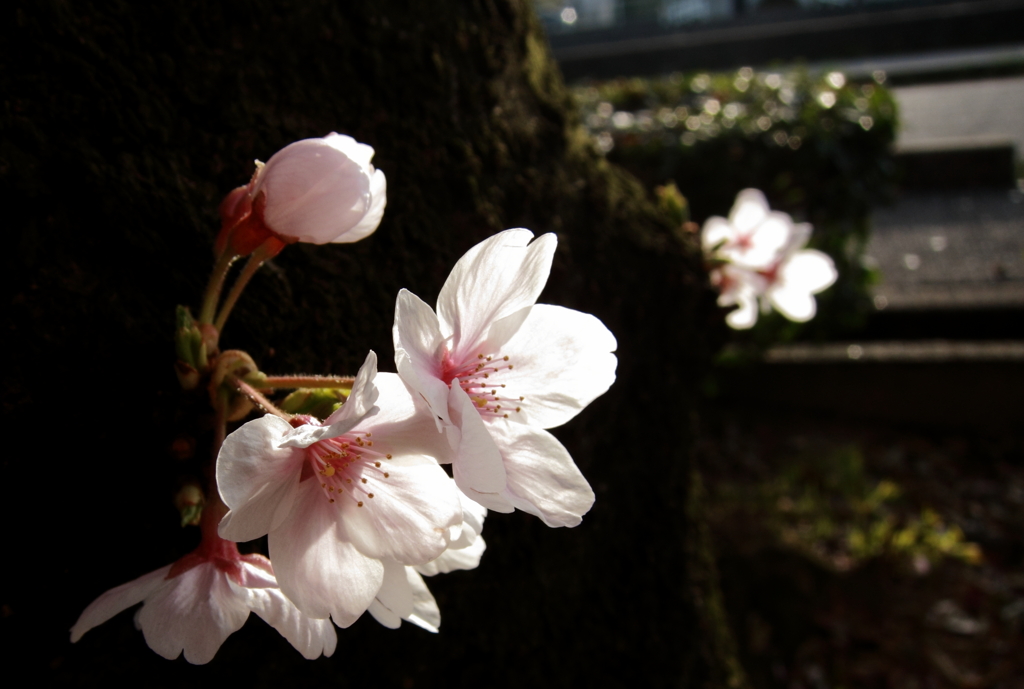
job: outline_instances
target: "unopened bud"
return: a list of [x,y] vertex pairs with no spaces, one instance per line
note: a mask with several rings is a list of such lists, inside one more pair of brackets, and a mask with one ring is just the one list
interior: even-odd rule
[[181,516],[181,527],[192,525],[199,525],[205,501],[205,497],[201,489],[194,484],[187,484],[178,491],[173,501]]

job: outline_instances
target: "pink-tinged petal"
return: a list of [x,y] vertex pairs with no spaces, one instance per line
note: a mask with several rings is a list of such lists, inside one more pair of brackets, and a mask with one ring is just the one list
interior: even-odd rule
[[457,549],[449,549],[436,559],[422,565],[416,565],[415,570],[424,576],[431,576],[441,573],[447,573],[458,570],[469,570],[474,569],[478,566],[486,547],[484,540],[481,536],[477,536],[468,547]]
[[383,171],[377,170],[372,174],[370,182],[371,201],[368,209],[362,220],[349,230],[331,241],[333,242],[356,242],[373,233],[381,222],[386,206],[386,180]]
[[499,350],[515,368],[501,370],[492,376],[496,384],[506,384],[502,393],[514,400],[514,406],[507,406],[510,420],[543,428],[555,427],[569,421],[598,396],[606,392],[615,379],[617,359],[613,353],[617,346],[615,338],[599,319],[589,314],[557,306],[542,304],[533,307],[517,333]]
[[748,234],[762,222],[769,213],[770,208],[766,198],[762,192],[756,189],[751,188],[742,190],[737,196],[730,213],[729,220],[739,234]]
[[193,664],[205,664],[211,660],[228,636],[242,627],[249,614],[246,590],[239,587],[233,589],[226,575],[211,563],[203,563],[172,579],[148,597],[136,618],[150,648],[164,658],[175,659],[183,651],[187,661]]
[[592,506],[595,498],[594,493],[565,448],[547,431],[519,424],[497,422],[490,424],[491,432],[502,453],[504,459],[508,486],[504,494],[516,508],[538,516],[550,527],[574,526],[580,523],[582,517]]
[[373,416],[379,411],[375,404],[380,395],[374,381],[377,374],[377,356],[371,349],[357,374],[351,390],[344,404],[327,418],[322,425],[307,424],[297,427],[281,445],[288,447],[305,448],[319,440],[336,437],[348,432],[366,418]]
[[96,599],[84,610],[71,630],[71,643],[76,642],[89,630],[105,622],[124,610],[143,601],[163,584],[172,565],[169,565],[105,592]]
[[335,506],[340,506],[341,522],[345,536],[366,556],[383,560],[393,560],[403,564],[418,564],[435,558],[448,547],[449,528],[462,522],[462,508],[456,487],[441,467],[430,457],[397,456],[385,466],[388,476],[373,467],[365,467],[358,488],[346,488],[345,495]]
[[413,394],[398,375],[389,373],[379,373],[375,381],[380,393],[378,400],[379,413],[359,426],[359,430],[367,430],[373,433],[375,448],[380,452],[397,455],[427,455],[443,462],[451,462],[453,452],[445,433],[439,431],[436,424],[436,418],[430,411],[423,399]]
[[534,304],[546,283],[557,242],[554,234],[543,235],[531,243],[532,232],[524,229],[512,229],[499,233],[470,249],[456,264],[439,294],[437,314],[442,333],[451,333],[453,337],[453,352],[468,352],[475,349],[487,336],[487,332],[492,323]]
[[396,301],[396,310],[393,332],[396,365],[400,376],[413,392],[418,394],[424,399],[433,415],[450,424],[447,404],[448,386],[441,379],[441,360],[444,338],[440,331],[437,317],[432,309],[409,290],[401,289]]
[[343,539],[338,527],[338,510],[328,502],[316,481],[308,481],[300,488],[292,514],[280,527],[269,534],[269,551],[281,590],[301,610],[313,618],[332,617],[335,623],[342,627],[350,626],[369,606],[381,584],[384,567],[379,560],[365,556],[351,543]]
[[705,253],[709,253],[725,244],[735,241],[737,234],[735,229],[726,219],[719,216],[712,216],[706,220],[703,226],[701,236],[702,247]]
[[467,496],[489,509],[500,512],[513,512],[512,504],[500,494],[506,486],[505,470],[500,453],[476,407],[455,379],[450,389],[449,408],[453,422],[462,431],[453,463],[453,473],[456,484]]
[[278,584],[269,559],[262,555],[254,554],[239,555],[240,570],[239,568],[239,578],[234,582],[246,588],[277,588]]
[[766,269],[775,263],[782,254],[784,249],[790,245],[793,227],[790,216],[777,212],[770,212],[753,232],[747,245],[732,247],[722,253],[738,265],[754,269]]
[[432,633],[437,633],[441,622],[440,612],[437,603],[420,575],[412,567],[405,567],[408,585],[411,590],[413,602],[413,612],[405,619]]
[[320,244],[336,241],[362,220],[370,205],[370,176],[366,167],[326,139],[308,139],[290,144],[270,158],[251,193],[254,198],[260,193],[266,194],[265,222],[274,232],[306,242]]
[[291,510],[294,492],[298,484],[303,458],[302,450],[280,447],[281,440],[293,430],[286,421],[270,414],[247,423],[226,438],[219,454],[216,467],[217,482],[221,497],[230,510],[220,523],[219,532],[224,539],[239,541],[252,540],[268,533],[281,524]]
[[375,619],[385,627],[396,629],[401,625],[401,620],[410,616],[413,611],[413,593],[405,573],[406,567],[394,561],[385,561],[383,582],[373,602],[368,609]]
[[463,511],[463,521],[460,526],[459,533],[455,534],[449,547],[450,550],[466,548],[471,546],[482,532],[484,522],[487,513],[487,509],[469,498],[459,490],[459,495]]
[[283,636],[307,659],[314,659],[322,655],[329,657],[333,654],[337,644],[337,634],[330,619],[314,619],[303,613],[277,588],[249,589],[249,603],[251,610],[261,617],[265,622],[276,629]]

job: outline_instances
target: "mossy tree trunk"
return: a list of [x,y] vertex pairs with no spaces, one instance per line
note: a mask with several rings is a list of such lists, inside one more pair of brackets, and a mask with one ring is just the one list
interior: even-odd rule
[[[715,600],[706,547],[689,507],[695,392],[720,325],[694,243],[678,237],[632,178],[602,161],[580,133],[572,106],[528,2],[512,0],[430,2],[254,2],[24,3],[3,23],[0,187],[5,203],[8,368],[4,377],[5,430],[14,443],[4,454],[6,562],[3,572],[3,647],[54,681],[88,683],[120,677],[157,684],[204,682],[234,673],[245,682],[388,686],[725,686],[738,679],[718,616],[705,614]],[[197,303],[210,267],[217,203],[228,190],[247,180],[253,164],[293,140],[341,131],[372,145],[388,181],[388,209],[378,233],[355,246],[291,247],[258,275],[236,310],[221,343],[248,351],[267,372],[351,373],[372,347],[389,370],[394,297],[405,286],[431,302],[455,260],[474,243],[508,226],[559,233],[559,250],[543,301],[596,313],[619,338],[617,385],[557,433],[596,490],[597,504],[576,530],[551,530],[529,515],[492,515],[484,529],[489,548],[479,569],[430,579],[445,621],[437,637],[411,627],[386,631],[367,616],[340,634],[335,657],[307,663],[254,617],[205,669],[164,661],[149,651],[125,614],[69,645],[66,631],[87,603],[104,590],[169,563],[194,546],[198,534],[178,528],[171,497],[209,455],[209,422],[201,396],[182,396],[171,369],[174,306]]]

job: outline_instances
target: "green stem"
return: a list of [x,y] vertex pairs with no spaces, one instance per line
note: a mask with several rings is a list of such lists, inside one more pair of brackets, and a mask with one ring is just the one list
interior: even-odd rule
[[220,296],[227,273],[237,256],[226,249],[216,260],[204,297],[199,319],[199,323],[212,323],[215,309]]
[[266,376],[256,387],[260,389],[328,388],[333,389],[351,389],[355,378],[350,376],[303,376]]
[[213,325],[219,334],[222,330],[229,316],[239,297],[249,281],[260,267],[266,258],[266,253],[262,245],[253,252],[240,274],[234,283],[219,312]]

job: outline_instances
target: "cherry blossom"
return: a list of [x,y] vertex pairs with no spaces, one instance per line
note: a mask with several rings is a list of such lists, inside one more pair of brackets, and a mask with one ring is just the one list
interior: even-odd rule
[[548,526],[575,526],[592,506],[594,494],[567,451],[546,429],[564,424],[610,387],[616,376],[615,338],[596,317],[570,309],[535,303],[546,282],[557,240],[553,233],[535,239],[529,229],[512,229],[498,234],[472,248],[458,262],[440,292],[436,312],[408,290],[402,290],[397,299],[394,335],[398,375],[425,401],[450,441],[451,450],[441,461],[452,461],[455,481],[464,493],[489,509],[507,513],[517,508],[539,516]]
[[774,308],[791,321],[806,322],[816,314],[816,304],[813,295],[825,289],[835,282],[837,275],[832,259],[820,251],[803,248],[811,236],[811,226],[805,223],[795,224],[787,214],[770,210],[763,193],[755,189],[746,189],[739,193],[728,220],[717,216],[707,219],[702,231],[702,243],[705,253],[715,264],[711,271],[711,281],[720,291],[719,306],[738,306],[726,316],[727,325],[735,329],[751,328],[757,320],[759,303],[761,312],[769,312]]
[[763,193],[756,189],[745,189],[738,194],[728,219],[714,216],[705,221],[702,231],[702,245],[706,254],[735,265],[754,270],[768,269],[780,259],[786,249],[799,237],[809,237],[811,227],[807,224],[794,224],[791,217],[787,214],[771,210]]
[[271,414],[247,423],[226,438],[217,461],[217,479],[221,495],[230,510],[220,523],[220,535],[234,541],[248,541],[269,533],[269,549],[282,591],[304,612],[316,618],[332,617],[338,626],[348,627],[371,605],[383,585],[387,560],[403,565],[420,565],[440,556],[459,535],[464,513],[454,484],[433,457],[446,446],[433,421],[395,374],[376,374],[376,355],[371,351],[357,376],[347,402],[322,423],[310,417],[297,417],[291,423]]
[[332,133],[326,137],[300,140],[275,153],[265,165],[257,161],[257,170],[249,184],[235,189],[222,202],[220,209],[224,230],[218,244],[230,241],[236,254],[246,255],[272,235],[286,244],[298,241],[317,244],[355,242],[374,232],[382,218],[386,204],[386,180],[382,171],[375,170],[371,162],[375,149],[348,136]]
[[207,534],[200,548],[174,563],[105,592],[85,609],[71,630],[71,641],[76,642],[89,630],[135,604],[144,603],[134,618],[150,648],[167,659],[177,658],[182,652],[191,664],[208,663],[229,635],[242,627],[250,612],[254,612],[276,629],[306,658],[313,659],[322,654],[329,657],[335,650],[337,638],[333,625],[326,619],[314,619],[300,611],[279,589],[270,561],[260,555],[240,555],[235,544]]
[[403,619],[432,632],[437,632],[440,625],[440,612],[421,575],[428,576],[460,570],[474,569],[478,566],[486,546],[480,533],[487,510],[460,493],[464,512],[464,520],[460,534],[443,554],[426,564],[413,567],[399,565],[393,562],[385,562],[384,582],[368,610],[378,622],[390,628],[397,628]]

